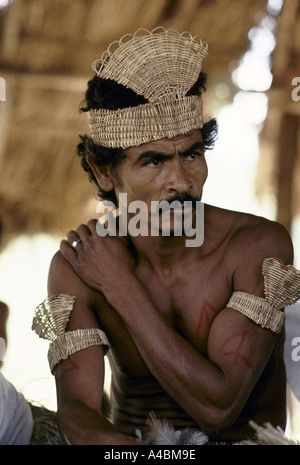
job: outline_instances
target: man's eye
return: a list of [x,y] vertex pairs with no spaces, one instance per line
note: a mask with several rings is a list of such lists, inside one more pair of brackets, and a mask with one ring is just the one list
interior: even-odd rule
[[146,164],[149,166],[158,166],[161,162],[162,161],[158,158],[155,158],[151,160]]
[[186,156],[186,159],[194,160],[200,157],[201,157],[202,153],[200,153],[194,152]]

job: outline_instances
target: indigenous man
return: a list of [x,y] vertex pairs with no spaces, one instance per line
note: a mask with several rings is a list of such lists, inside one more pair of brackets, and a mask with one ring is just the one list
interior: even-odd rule
[[[285,394],[286,380],[283,360],[284,322],[283,307],[299,299],[300,275],[292,266],[293,249],[290,237],[281,225],[252,215],[225,210],[208,205],[204,205],[204,243],[187,247],[187,235],[175,233],[176,225],[189,213],[196,236],[201,216],[197,214],[207,173],[204,151],[211,147],[216,134],[216,121],[203,121],[201,95],[205,82],[201,66],[208,47],[199,38],[160,28],[151,32],[140,30],[132,36],[127,36],[92,65],[97,75],[88,83],[86,105],[92,137],[83,136],[79,149],[84,168],[98,185],[101,198],[117,203],[121,194],[125,194],[129,206],[138,201],[147,207],[148,217],[140,219],[141,224],[146,220],[150,230],[152,202],[177,201],[177,207],[170,211],[170,234],[164,236],[161,212],[158,234],[124,234],[100,235],[96,219],[71,231],[52,261],[49,274],[49,297],[37,309],[33,325],[40,336],[50,338],[49,361],[57,382],[59,427],[65,442],[72,444],[145,444],[145,425],[149,414],[164,420],[178,432],[188,428],[202,430],[214,443],[240,441],[251,436],[250,419],[259,424],[266,422],[284,428],[286,419]],[[107,416],[104,407],[104,353],[109,357],[112,374],[110,398],[111,416]],[[134,218],[133,210],[127,210],[126,225]],[[125,222],[119,215],[119,226]]]

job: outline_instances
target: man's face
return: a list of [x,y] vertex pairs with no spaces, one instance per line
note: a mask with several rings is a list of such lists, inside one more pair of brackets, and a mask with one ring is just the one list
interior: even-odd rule
[[200,130],[193,130],[189,134],[170,139],[164,139],[150,142],[124,150],[125,158],[119,163],[117,174],[113,179],[114,187],[117,197],[122,193],[127,193],[127,204],[137,200],[144,202],[151,212],[151,202],[171,201],[178,200],[182,203],[187,200],[200,201],[204,184],[207,177],[207,167],[204,155],[203,143]]

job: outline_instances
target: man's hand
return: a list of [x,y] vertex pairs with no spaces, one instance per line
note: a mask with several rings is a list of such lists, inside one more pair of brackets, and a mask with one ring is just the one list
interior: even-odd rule
[[73,269],[84,282],[91,287],[103,293],[105,296],[115,289],[119,280],[123,280],[128,276],[134,274],[135,264],[134,258],[128,249],[128,244],[127,239],[123,237],[99,236],[96,230],[97,220],[91,220],[86,225],[82,225],[75,231],[70,231],[67,235],[67,240],[63,240],[60,246],[60,250],[65,259],[69,262]]

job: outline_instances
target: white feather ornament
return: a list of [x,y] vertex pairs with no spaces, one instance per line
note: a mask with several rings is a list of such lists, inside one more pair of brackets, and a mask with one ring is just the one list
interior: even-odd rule
[[146,422],[148,427],[146,431],[144,436],[144,440],[150,444],[155,445],[205,445],[208,441],[208,437],[202,432],[198,430],[189,428],[185,428],[181,430],[175,430],[175,428],[169,425],[167,421],[165,420],[158,419],[153,412],[151,412]]

